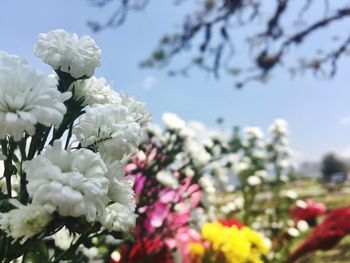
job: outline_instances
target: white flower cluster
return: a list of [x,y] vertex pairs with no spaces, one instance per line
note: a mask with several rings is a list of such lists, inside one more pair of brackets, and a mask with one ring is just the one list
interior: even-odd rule
[[[74,218],[91,223],[99,222],[103,228],[112,231],[130,231],[136,221],[133,181],[124,175],[124,166],[129,157],[136,151],[141,139],[142,128],[146,126],[150,120],[150,115],[145,109],[144,104],[127,95],[116,93],[104,78],[91,77],[96,67],[100,65],[101,51],[90,37],[86,36],[80,38],[75,34],[70,34],[62,30],[57,30],[44,34],[40,34],[38,42],[34,48],[34,53],[57,71],[57,75],[50,77],[31,69],[24,60],[0,51],[0,139],[22,140],[31,147],[22,147],[19,143],[11,144],[17,158],[10,155],[0,157],[20,166],[19,176],[26,176],[27,185],[21,187],[21,196],[24,188],[30,202],[24,201],[25,205],[10,199],[15,208],[6,213],[0,213],[0,228],[14,239],[23,242],[36,235],[43,233],[45,229],[56,216]],[[49,137],[38,138],[30,137],[36,135],[38,123],[48,128]],[[76,104],[74,115],[67,109],[64,103],[69,99],[69,105]],[[72,79],[69,87],[62,88],[62,80]],[[62,129],[68,130],[67,136],[63,136]],[[70,142],[71,136],[78,145]],[[37,144],[42,144],[42,148],[36,149]],[[68,73],[74,78],[66,78]],[[6,180],[1,177],[1,182]],[[10,198],[12,193],[7,193]]]
[[12,56],[2,52],[0,56],[0,139],[4,139],[7,135],[12,136],[17,142],[22,138],[25,132],[34,136],[36,124],[41,124],[47,126],[56,125],[60,124],[66,111],[66,106],[62,103],[71,96],[70,92],[60,93],[57,89],[57,80],[51,78],[46,75],[35,70],[26,65],[16,56]]

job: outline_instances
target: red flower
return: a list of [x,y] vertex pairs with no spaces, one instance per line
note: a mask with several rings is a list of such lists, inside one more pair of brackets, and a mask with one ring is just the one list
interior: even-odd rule
[[326,206],[322,203],[317,203],[311,200],[307,200],[306,202],[302,202],[302,204],[297,204],[297,206],[289,210],[289,214],[293,217],[295,221],[304,220],[308,222],[310,222],[314,220],[317,216],[325,214],[327,210]]
[[308,253],[319,249],[324,250],[330,249],[334,246],[346,235],[350,233],[350,207],[342,207],[333,210],[325,219],[320,225],[318,225],[305,241],[293,252],[288,262],[293,262],[302,256]]
[[152,262],[173,263],[173,261],[171,253],[162,240],[158,237],[151,240],[143,239],[138,240],[137,243],[132,246],[123,246],[121,249],[121,258],[119,262],[112,262],[115,263],[131,263]]
[[243,226],[244,228],[244,225],[240,223],[237,219],[231,218],[233,219],[226,219],[220,220],[220,223],[225,226],[227,227],[236,226],[237,226],[238,229],[242,228]]

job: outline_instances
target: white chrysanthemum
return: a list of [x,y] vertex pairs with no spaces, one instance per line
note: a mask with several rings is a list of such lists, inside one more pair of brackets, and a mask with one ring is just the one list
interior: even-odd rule
[[48,126],[60,124],[66,111],[66,106],[62,103],[71,96],[70,92],[60,93],[57,89],[57,81],[44,74],[38,72],[25,65],[5,57],[3,60],[0,56],[0,138],[4,138],[7,135],[13,136],[15,140],[20,140],[25,132],[33,136],[35,129],[35,125],[38,123]]
[[26,161],[23,166],[26,173],[28,182],[27,186],[28,192],[34,204],[43,205],[43,207],[49,211],[57,210],[60,215],[67,216],[71,216],[76,217],[85,216],[88,221],[95,221],[97,215],[102,215],[106,205],[109,200],[108,193],[108,180],[105,176],[107,169],[99,154],[94,153],[86,149],[81,149],[73,151],[61,149],[61,143],[55,142],[53,147],[49,145],[44,153],[34,158],[30,161]]
[[126,94],[121,94],[121,98],[122,98],[121,104],[127,107],[134,118],[135,121],[139,123],[141,127],[144,127],[148,125],[148,124],[151,120],[151,114],[150,114],[146,111],[145,104]]
[[58,232],[51,236],[51,238],[53,238],[55,245],[56,246],[62,250],[66,250],[71,246],[72,242],[76,239],[75,236],[70,233],[67,228],[63,227],[65,228],[60,229]]
[[96,67],[100,66],[101,52],[100,48],[96,44],[94,40],[89,36],[83,36],[79,38],[75,33],[71,34],[61,29],[60,29],[39,34],[37,43],[33,49],[34,53],[46,63],[50,65],[53,69],[68,73],[75,78],[79,78],[85,76],[89,77],[93,75]]
[[135,209],[135,202],[134,197],[133,182],[129,176],[125,176],[124,168],[124,164],[117,161],[110,165],[107,172],[106,177],[109,181],[109,190],[108,194],[110,199],[115,202],[119,203],[127,207],[132,211]]
[[121,160],[127,155],[135,153],[135,149],[139,145],[141,138],[141,127],[130,114],[127,107],[120,105],[111,105],[113,104],[104,105],[96,104],[86,110],[86,113],[81,116],[79,121],[79,125],[74,129],[74,133],[81,143],[83,147],[95,146],[100,153],[104,161],[108,164],[112,163],[116,160]]
[[29,238],[43,231],[50,221],[51,220],[51,216],[42,206],[33,204],[29,204],[25,206],[20,203],[16,200],[13,199],[9,202],[18,208],[13,209],[6,213],[0,213],[0,228],[4,231],[10,236],[14,239],[22,239],[21,242],[25,242]]
[[103,227],[109,230],[110,231],[128,231],[133,227],[135,226],[136,221],[136,217],[137,217],[133,210],[131,210],[127,207],[123,205],[118,203],[114,203],[114,204],[108,206],[107,205],[105,214],[99,218],[99,220]]
[[179,185],[179,183],[176,177],[171,172],[162,170],[163,171],[159,171],[156,175],[156,178],[158,182],[159,182],[163,185],[167,187],[174,188],[172,189],[177,189]]
[[185,128],[185,122],[181,119],[175,114],[166,112],[167,113],[163,113],[162,120],[166,127],[166,128],[176,130],[180,130],[184,128]]
[[27,65],[28,63],[28,61],[27,60],[16,55],[13,55],[1,50],[0,51],[0,60],[9,60],[19,64]]
[[99,104],[116,104],[121,103],[122,100],[118,93],[114,91],[110,85],[106,84],[106,80],[103,78],[98,78],[98,79],[94,76],[90,77],[92,78],[87,79],[79,80],[75,82],[71,85],[70,90],[74,95],[75,98],[78,99],[84,98],[83,105],[91,105],[96,103]]

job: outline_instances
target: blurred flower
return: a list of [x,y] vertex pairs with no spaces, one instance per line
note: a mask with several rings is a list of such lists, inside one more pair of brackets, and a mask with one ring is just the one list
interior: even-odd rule
[[300,200],[300,201],[296,203],[297,205],[289,210],[290,215],[292,216],[295,221],[303,220],[308,222],[311,225],[315,225],[315,220],[317,216],[325,214],[327,210],[326,206],[322,203],[317,203],[311,200],[306,200],[308,201],[304,202]]
[[304,255],[319,249],[324,250],[329,249],[333,247],[346,235],[350,234],[350,225],[349,221],[350,213],[350,207],[341,207],[335,209],[325,218],[323,222],[316,227],[306,239],[291,255],[288,262],[295,262],[299,258]]
[[129,208],[123,205],[118,203],[113,204],[106,207],[106,212],[100,217],[98,219],[102,226],[110,231],[130,231],[131,228],[135,226],[136,218],[136,214]]
[[50,65],[53,69],[68,73],[75,78],[80,78],[85,76],[89,77],[93,75],[96,67],[100,66],[101,52],[100,48],[96,45],[94,40],[88,36],[78,37],[77,34],[70,34],[61,29],[60,29],[39,34],[37,43],[33,49],[34,53],[46,63]]
[[56,210],[63,216],[71,216],[76,217],[85,216],[89,222],[95,221],[97,215],[102,215],[109,200],[108,193],[108,181],[105,177],[107,169],[100,156],[100,155],[86,149],[81,149],[73,151],[62,149],[61,144],[56,141],[53,146],[48,146],[45,152],[29,161],[24,162],[23,166],[26,173],[28,182],[27,187],[29,195],[32,199],[33,204],[42,206],[51,213]]
[[285,190],[287,191],[283,192],[284,196],[290,199],[295,200],[298,196],[298,195],[295,191],[291,190]]
[[205,249],[204,245],[198,242],[191,242],[193,243],[189,243],[188,248],[189,252],[189,256],[188,256],[191,261],[190,262],[198,263],[202,262],[202,259],[205,253]]
[[164,113],[163,112],[162,120],[166,127],[166,128],[174,130],[179,130],[184,128],[185,126],[185,122],[176,115],[172,113],[166,113],[168,112]]
[[207,164],[211,158],[211,156],[199,142],[198,142],[194,140],[190,139],[188,141],[187,139],[184,145],[184,151],[188,153],[192,159],[194,163],[195,164],[193,165],[200,166]]
[[262,183],[261,179],[257,176],[254,175],[250,176],[247,178],[247,183],[251,186],[257,186],[261,184]]
[[300,233],[298,229],[293,227],[289,227],[291,228],[288,228],[287,233],[292,237],[297,237],[301,234]]
[[178,184],[178,180],[174,175],[174,174],[169,171],[161,170],[163,171],[159,171],[156,175],[156,179],[163,185],[167,187],[175,189],[178,188],[179,182]]
[[247,227],[238,228],[238,227],[234,225],[230,227],[227,227],[218,222],[204,224],[202,231],[202,240],[210,242],[210,248],[215,253],[213,256],[217,260],[213,262],[241,263],[252,262],[262,262],[261,257],[268,253],[268,247],[264,240],[263,236]]
[[282,119],[276,119],[272,125],[270,126],[269,130],[271,133],[275,133],[284,134],[288,133],[288,125],[287,121],[286,121]]
[[220,223],[224,226],[228,227],[235,226],[239,229],[240,229],[245,226],[244,225],[240,223],[237,219],[233,218],[229,219],[226,219],[220,220]]
[[309,226],[307,222],[303,220],[299,220],[296,225],[298,230],[301,232],[307,232],[305,231],[309,230]]
[[263,137],[264,135],[262,131],[259,127],[253,126],[252,127],[248,127],[244,128],[244,132],[245,138],[246,140],[250,140],[259,139]]
[[6,213],[0,213],[0,228],[15,240],[20,239],[22,244],[29,238],[33,237],[33,236],[42,232],[49,223],[52,217],[42,206],[34,204],[23,205],[15,199],[13,199],[9,202],[17,208],[13,209]]
[[141,238],[143,239],[138,239],[136,244],[131,247],[123,246],[121,249],[121,257],[120,261],[113,261],[113,263],[130,263],[139,262],[146,258],[148,260],[151,262],[173,263],[172,255],[170,250],[166,247],[160,237],[155,236],[153,239]]
[[57,81],[44,74],[40,73],[17,61],[17,59],[9,59],[6,56],[0,57],[0,138],[4,139],[6,135],[13,136],[16,141],[20,140],[25,132],[32,136],[35,132],[35,126],[39,123],[45,126],[58,125],[60,124],[66,111],[66,106],[62,103],[71,96],[70,92],[60,93],[57,89]]

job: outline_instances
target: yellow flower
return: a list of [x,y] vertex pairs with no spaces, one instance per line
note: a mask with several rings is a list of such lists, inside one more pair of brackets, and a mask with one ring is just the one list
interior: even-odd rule
[[212,223],[205,223],[202,229],[202,239],[210,242],[211,248],[210,252],[214,253],[216,259],[224,257],[225,263],[262,263],[261,256],[267,254],[268,248],[264,241],[264,238],[258,233],[247,227],[244,227],[240,229],[236,226],[227,227],[218,222]]
[[204,246],[200,243],[195,242],[188,244],[188,250],[189,248],[190,255],[196,258],[202,258],[204,256],[205,250]]

